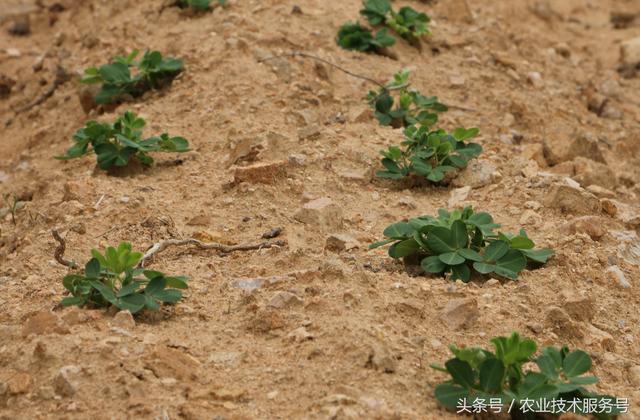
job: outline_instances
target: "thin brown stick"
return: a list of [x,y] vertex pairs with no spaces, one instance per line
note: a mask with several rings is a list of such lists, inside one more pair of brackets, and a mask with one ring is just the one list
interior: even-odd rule
[[193,238],[186,239],[172,239],[164,240],[153,245],[147,250],[139,262],[138,267],[144,267],[144,262],[169,247],[174,246],[193,245],[199,249],[208,250],[213,249],[225,254],[237,251],[243,251],[256,250],[282,246],[286,245],[284,241],[266,242],[255,244],[227,245],[216,243],[205,243]]
[[290,57],[302,57],[312,59],[324,63],[337,69],[353,77],[363,80],[367,81],[376,85],[385,90],[390,90],[384,84],[372,78],[354,73],[340,66],[320,57],[316,56],[306,53],[298,51],[294,51],[294,52],[278,55],[268,57],[257,60],[260,63],[268,61],[279,58]]
[[74,269],[79,267],[75,262],[67,260],[63,257],[66,249],[66,242],[59,234],[56,229],[52,230],[52,234],[54,238],[59,244],[54,253],[54,257],[57,262],[65,266]]
[[71,78],[62,66],[58,66],[56,72],[55,80],[50,88],[46,91],[37,99],[33,102],[14,111],[18,114],[27,111],[40,104],[44,102],[50,97],[51,97],[59,86],[63,84]]

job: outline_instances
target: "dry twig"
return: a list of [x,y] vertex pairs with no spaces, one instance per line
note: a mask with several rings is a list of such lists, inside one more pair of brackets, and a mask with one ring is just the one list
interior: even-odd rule
[[64,259],[64,255],[66,248],[66,242],[59,234],[56,229],[52,230],[52,234],[54,238],[59,244],[54,253],[54,257],[57,262],[65,266],[74,269],[79,267],[75,262]]
[[199,249],[208,250],[213,249],[225,254],[237,251],[243,251],[256,250],[282,246],[286,245],[284,241],[266,242],[255,244],[227,245],[216,243],[205,243],[193,238],[189,238],[187,239],[172,239],[164,240],[154,244],[145,252],[138,265],[140,267],[144,267],[144,263],[150,258],[169,247],[174,246],[192,245]]
[[353,77],[361,79],[369,82],[375,84],[381,88],[385,90],[391,90],[382,83],[372,78],[354,73],[340,66],[320,57],[316,56],[306,53],[298,51],[293,52],[264,58],[258,60],[259,63],[265,62],[279,58],[290,57],[302,57],[312,59],[324,63],[337,69]]

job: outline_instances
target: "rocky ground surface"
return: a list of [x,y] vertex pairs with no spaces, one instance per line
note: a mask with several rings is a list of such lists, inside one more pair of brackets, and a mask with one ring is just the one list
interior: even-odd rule
[[[448,345],[486,345],[489,338],[518,331],[544,345],[567,345],[590,352],[600,383],[593,389],[631,399],[631,419],[640,417],[640,5],[634,0],[473,0],[399,1],[431,14],[433,35],[419,50],[400,41],[393,49],[398,59],[343,51],[334,44],[337,27],[358,15],[360,0],[230,0],[228,8],[193,16],[155,0],[4,0],[0,15],[0,192],[20,201],[14,220],[6,202],[0,214],[0,419],[238,418],[454,418],[437,405],[432,390],[445,376],[428,366],[448,359]],[[367,251],[389,223],[463,205],[490,212],[509,232],[524,227],[539,246],[554,247],[557,255],[542,269],[523,272],[519,281],[475,279],[467,284],[440,278],[411,275],[382,249]],[[362,99],[372,86],[326,65],[302,58],[260,59],[300,49],[382,82],[404,67],[412,70],[413,86],[452,106],[441,118],[442,127],[479,126],[484,153],[451,186],[402,188],[374,177],[379,150],[402,139],[401,131],[379,125]],[[226,255],[187,248],[172,248],[155,257],[149,267],[192,278],[181,303],[134,319],[127,314],[55,306],[65,295],[61,280],[68,270],[54,261],[53,227],[67,239],[67,257],[86,262],[91,248],[131,241],[139,250],[165,238],[194,237],[231,244],[256,242],[269,230],[281,227],[285,246]],[[160,155],[152,168],[115,176],[96,170],[93,158],[62,162],[52,158],[70,147],[72,134],[90,118],[109,121],[128,108],[146,117],[151,135],[165,131],[188,138],[194,150],[182,156]],[[101,115],[83,112],[77,73],[135,48],[151,48],[185,59],[186,70],[170,87]]]

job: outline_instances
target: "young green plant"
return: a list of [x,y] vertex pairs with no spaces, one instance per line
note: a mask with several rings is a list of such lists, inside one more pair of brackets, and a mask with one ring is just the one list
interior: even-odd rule
[[392,243],[388,252],[389,256],[395,259],[410,257],[418,257],[422,268],[426,273],[441,274],[450,273],[452,280],[460,279],[465,282],[470,281],[472,269],[481,274],[492,274],[502,277],[515,280],[523,269],[529,265],[542,265],[555,253],[550,249],[534,249],[535,245],[523,229],[516,235],[494,231],[501,226],[494,223],[491,215],[485,212],[475,213],[471,207],[467,207],[462,210],[448,211],[440,209],[437,217],[423,216],[404,222],[395,223],[387,227],[383,233],[387,239],[373,244],[368,248],[372,249]]
[[75,144],[67,150],[65,155],[55,158],[63,160],[81,157],[93,151],[97,156],[97,164],[102,170],[107,170],[114,166],[121,167],[127,166],[133,157],[146,166],[153,164],[153,158],[147,154],[151,152],[184,152],[189,151],[188,141],[182,137],[170,137],[167,133],[142,139],[142,130],[145,125],[145,120],[139,117],[135,113],[127,111],[112,124],[90,121],[86,123],[85,127],[77,130],[73,137]]
[[95,102],[99,104],[107,104],[117,102],[129,97],[138,97],[150,89],[158,89],[167,84],[183,70],[183,61],[175,58],[164,58],[159,51],[146,51],[140,61],[134,61],[140,52],[135,50],[126,57],[119,56],[114,58],[112,63],[104,65],[98,68],[94,67],[86,69],[80,82],[88,84],[101,84],[101,88],[95,96]]
[[440,103],[436,96],[426,96],[414,89],[410,89],[410,71],[405,69],[394,74],[393,79],[376,91],[369,91],[366,99],[374,111],[374,115],[383,126],[391,125],[396,128],[417,125],[432,127],[438,120],[438,114],[447,111],[446,105]]
[[412,8],[407,6],[400,8],[398,12],[394,11],[389,0],[363,0],[363,8],[360,12],[367,20],[373,26],[385,25],[407,40],[416,40],[423,36],[431,34],[428,27],[430,20],[428,15],[418,12]]
[[6,206],[7,210],[11,215],[12,224],[15,226],[17,224],[16,219],[16,215],[19,209],[23,207],[24,203],[18,199],[15,194],[11,194],[5,193],[3,196],[3,200]]
[[450,133],[442,129],[428,132],[428,126],[417,127],[412,125],[405,130],[406,139],[402,142],[400,147],[392,146],[380,152],[383,157],[381,164],[386,169],[376,172],[376,176],[387,179],[398,180],[412,176],[422,177],[431,183],[440,183],[444,181],[446,174],[466,167],[468,161],[478,156],[483,149],[479,144],[465,142],[478,135],[478,128],[459,128]]
[[364,52],[372,52],[382,54],[385,48],[392,46],[395,42],[395,38],[389,35],[387,30],[383,28],[379,30],[374,34],[367,28],[363,27],[358,23],[346,23],[339,29],[336,42],[342,49]]
[[100,308],[114,306],[122,310],[128,310],[132,313],[136,313],[144,309],[158,310],[161,303],[174,303],[182,299],[182,292],[178,289],[187,289],[187,278],[183,276],[167,276],[161,272],[135,268],[144,254],[132,251],[131,243],[123,242],[117,248],[109,246],[103,254],[95,249],[91,251],[92,257],[86,264],[82,274],[70,274],[64,277],[63,286],[72,294],[61,301],[61,306],[87,306]]
[[[521,338],[519,334],[514,332],[510,337],[496,337],[491,340],[495,351],[474,347],[466,348],[459,348],[453,345],[449,347],[455,357],[447,361],[444,367],[432,364],[433,368],[451,375],[451,379],[435,387],[435,396],[439,403],[451,410],[469,409],[474,403],[484,402],[486,408],[492,400],[492,407],[500,407],[502,412],[507,412],[510,407],[511,419],[535,419],[539,413],[534,412],[535,404],[545,401],[565,401],[564,409],[558,404],[553,404],[557,410],[552,412],[555,417],[563,413],[570,413],[588,415],[587,407],[609,406],[608,413],[599,413],[595,416],[600,419],[611,419],[621,412],[614,397],[593,393],[587,390],[585,386],[597,383],[599,378],[592,376],[584,376],[592,366],[590,355],[581,350],[570,351],[567,347],[544,347],[538,357],[534,357],[537,351],[537,345],[533,340]],[[524,365],[534,362],[539,370],[525,369]]]

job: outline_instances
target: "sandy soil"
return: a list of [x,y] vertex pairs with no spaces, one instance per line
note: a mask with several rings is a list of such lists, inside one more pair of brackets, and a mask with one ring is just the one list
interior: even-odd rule
[[[638,239],[640,195],[640,77],[624,77],[618,72],[621,42],[640,36],[640,17],[619,29],[610,22],[611,12],[640,13],[635,0],[469,1],[471,17],[459,1],[398,1],[431,14],[434,35],[418,50],[400,41],[393,49],[399,59],[343,51],[334,44],[338,26],[358,16],[359,0],[231,0],[228,8],[192,17],[157,0],[38,1],[2,0],[9,5],[0,12],[0,75],[16,81],[8,96],[0,100],[0,191],[25,201],[14,223],[5,209],[0,226],[0,419],[243,418],[455,418],[437,405],[432,388],[445,377],[428,366],[448,359],[448,345],[486,345],[490,337],[518,331],[544,345],[567,345],[590,352],[600,383],[593,389],[631,399],[631,418],[640,418],[640,243]],[[259,59],[296,50],[305,51],[382,82],[402,68],[411,68],[413,86],[453,106],[441,119],[442,127],[479,126],[484,154],[462,177],[475,187],[465,195],[453,186],[403,189],[374,178],[379,150],[402,140],[402,131],[378,125],[362,99],[372,85],[306,58],[281,58],[259,64]],[[467,204],[491,213],[509,231],[525,227],[539,246],[553,247],[558,254],[542,269],[523,272],[519,281],[453,282],[443,278],[411,276],[383,250],[366,250],[390,222]],[[67,257],[84,263],[91,249],[130,240],[140,250],[164,238],[198,236],[228,243],[251,243],[278,226],[286,246],[227,255],[176,247],[157,255],[150,267],[192,278],[184,299],[176,306],[132,320],[96,310],[55,308],[65,294],[60,280],[69,270],[55,262],[51,229],[57,228],[67,240]],[[129,108],[146,118],[148,134],[170,133],[188,138],[194,150],[184,155],[156,155],[156,166],[115,177],[96,170],[93,157],[63,163],[52,158],[70,146],[72,133],[91,118],[110,121]],[[84,113],[78,98],[77,72],[134,49],[152,48],[184,59],[186,69],[169,88],[100,115]],[[40,104],[20,113],[52,85],[58,65],[74,76]],[[9,35],[16,11],[23,6],[29,15],[31,35]],[[302,206],[324,196],[333,204],[300,218]],[[348,235],[344,250],[324,249],[328,236]],[[241,279],[264,279],[257,291],[243,291]],[[612,266],[620,268],[627,285],[611,274]],[[451,301],[461,308],[448,314]]]

